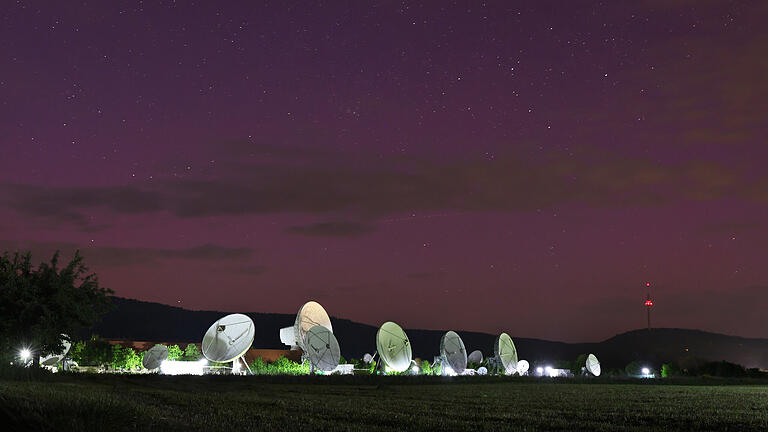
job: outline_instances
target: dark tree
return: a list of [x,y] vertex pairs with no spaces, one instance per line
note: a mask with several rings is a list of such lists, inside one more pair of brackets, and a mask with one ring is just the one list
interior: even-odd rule
[[96,275],[88,271],[78,250],[66,267],[59,268],[59,252],[57,251],[48,263],[41,263],[36,269],[31,265],[31,253],[6,253],[0,256],[0,336],[0,347],[14,350],[25,345],[32,348],[35,363],[41,354],[57,352],[62,349],[61,334],[72,336],[78,329],[92,327],[102,314],[108,310],[112,290],[100,287]]
[[581,376],[583,372],[582,369],[586,367],[586,363],[587,355],[585,354],[580,354],[576,359],[574,363],[572,364],[571,371],[574,376]]

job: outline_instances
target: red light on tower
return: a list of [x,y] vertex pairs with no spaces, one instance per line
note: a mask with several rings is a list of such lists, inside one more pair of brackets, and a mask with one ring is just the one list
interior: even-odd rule
[[[650,318],[651,308],[654,304],[652,300],[651,301],[650,293],[648,293],[644,305],[646,307],[647,311],[647,324],[649,332],[651,328],[651,323]],[[651,283],[646,283],[646,286],[649,287]]]

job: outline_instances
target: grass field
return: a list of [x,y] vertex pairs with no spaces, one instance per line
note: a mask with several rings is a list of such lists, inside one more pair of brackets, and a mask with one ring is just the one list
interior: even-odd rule
[[181,430],[355,430],[365,431],[388,430],[612,430],[768,430],[768,385],[731,385],[726,381],[690,381],[675,384],[635,381],[613,382],[605,380],[563,381],[485,377],[242,377],[220,376],[189,377],[98,375],[60,375],[42,378],[0,378],[0,430],[35,430],[153,430],[158,431]]

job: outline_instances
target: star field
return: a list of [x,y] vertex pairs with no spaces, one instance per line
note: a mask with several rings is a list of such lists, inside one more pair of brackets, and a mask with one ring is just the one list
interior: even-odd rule
[[0,13],[0,250],[31,249],[37,261],[59,248],[67,255],[79,247],[104,284],[122,296],[192,308],[231,311],[293,312],[309,298],[323,303],[332,315],[374,324],[393,319],[408,327],[508,332],[515,336],[589,342],[644,325],[645,281],[653,281],[655,324],[764,337],[768,329],[759,306],[768,301],[768,278],[761,258],[767,237],[768,179],[765,175],[768,99],[768,37],[763,30],[768,10],[763,1],[644,1],[628,2],[444,2],[181,2],[14,2]]

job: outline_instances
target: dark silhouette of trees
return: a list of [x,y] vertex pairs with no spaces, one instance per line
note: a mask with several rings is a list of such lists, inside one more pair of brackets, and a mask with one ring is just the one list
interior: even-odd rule
[[5,353],[13,355],[20,347],[29,347],[32,352],[33,361],[37,362],[40,355],[58,352],[62,349],[62,334],[73,336],[78,329],[91,327],[110,306],[110,296],[114,291],[99,286],[98,277],[88,271],[78,250],[73,259],[63,267],[59,267],[60,253],[56,251],[49,263],[42,263],[36,267],[31,264],[31,253],[4,253],[0,258],[0,328],[0,345]]

